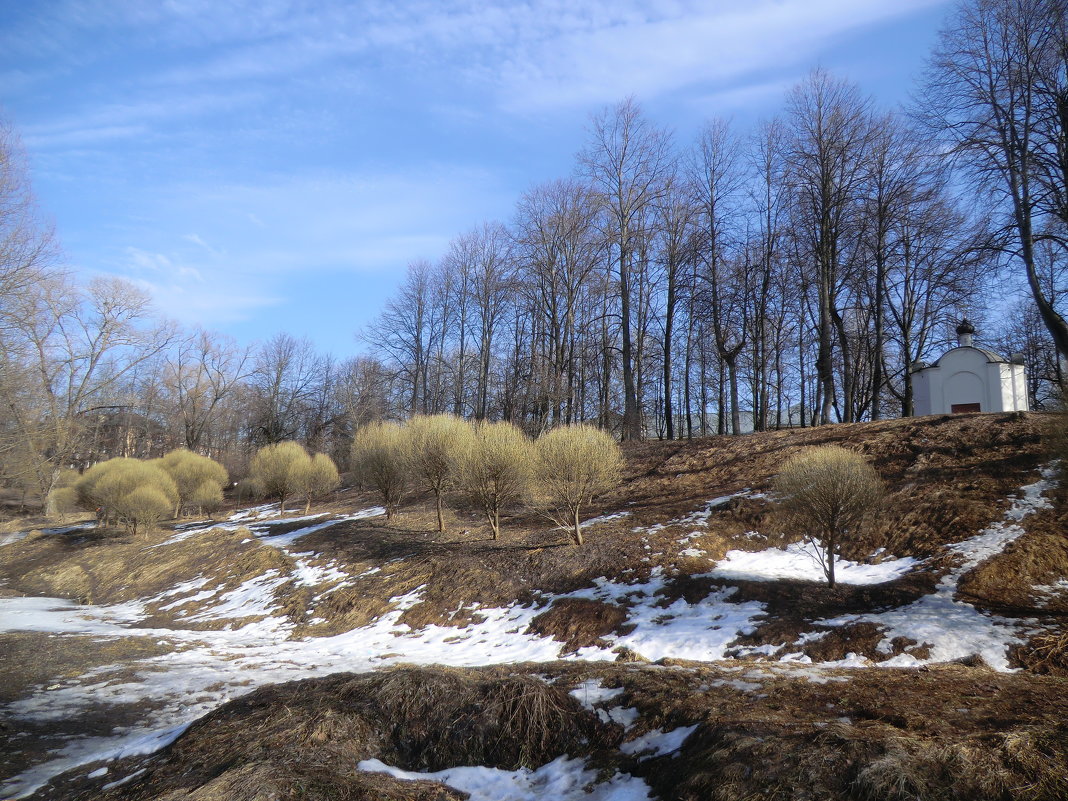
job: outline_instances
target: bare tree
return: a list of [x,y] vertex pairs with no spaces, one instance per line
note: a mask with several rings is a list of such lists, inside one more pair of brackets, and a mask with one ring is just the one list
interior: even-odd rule
[[732,434],[741,433],[738,385],[738,357],[745,346],[748,329],[746,317],[747,307],[745,293],[747,278],[743,273],[745,262],[736,258],[727,266],[731,233],[727,224],[733,214],[742,176],[739,170],[740,148],[725,121],[714,120],[706,124],[699,136],[692,160],[691,171],[696,203],[700,211],[700,254],[704,270],[702,298],[711,320],[715,346],[726,371],[730,390],[729,403],[720,403],[719,416],[720,433],[726,433],[726,412],[729,404]]
[[657,205],[657,226],[661,266],[663,272],[665,296],[662,314],[662,397],[665,429],[664,433],[669,440],[675,438],[675,422],[673,412],[673,361],[676,334],[675,325],[681,294],[687,273],[696,260],[698,236],[697,225],[697,209],[693,201],[693,188],[686,185],[681,178],[677,177],[670,181],[662,198]]
[[216,333],[199,329],[179,340],[166,357],[164,379],[172,398],[185,447],[192,451],[199,451],[205,443],[205,437],[216,420],[222,404],[234,394],[239,384],[249,376],[250,348],[240,347],[232,339]]
[[20,432],[34,440],[31,446],[46,456],[37,482],[41,496],[46,498],[62,467],[72,464],[81,441],[80,415],[95,406],[106,405],[137,367],[159,355],[174,338],[173,327],[152,321],[149,299],[141,290],[119,279],[95,279],[84,289],[73,285],[62,275],[36,284],[20,296],[11,319],[13,336],[20,340],[20,349],[25,355],[26,379],[32,384],[33,406],[14,410]]
[[13,312],[10,304],[17,302],[17,298],[43,279],[57,273],[58,249],[51,229],[40,217],[30,185],[29,176],[19,138],[9,125],[0,120],[0,339],[15,321],[8,318]]
[[[590,306],[582,301],[593,289],[591,278],[602,266],[603,245],[596,236],[596,202],[590,188],[573,181],[557,181],[530,190],[520,199],[515,228],[518,264],[523,271],[522,287],[540,321],[538,328],[546,365],[545,412],[554,424],[575,421],[576,413],[580,348],[579,340],[588,322],[583,316]],[[536,425],[540,430],[547,422],[543,419]]]
[[945,137],[961,165],[1002,212],[1007,239],[1002,251],[1021,264],[1034,302],[1062,358],[1068,360],[1068,323],[1040,278],[1035,244],[1045,240],[1056,243],[1062,260],[1068,247],[1068,149],[1065,144],[1068,133],[1068,23],[1063,0],[965,0],[954,22],[944,32],[931,61],[923,99],[925,120],[934,131]]
[[[831,422],[836,393],[833,353],[836,326],[839,330],[839,343],[844,341],[844,322],[839,313],[838,300],[847,280],[846,247],[847,230],[863,192],[864,172],[871,133],[870,104],[853,85],[833,78],[823,70],[816,70],[794,89],[789,98],[789,120],[791,135],[789,154],[795,197],[795,225],[800,226],[801,239],[813,264],[817,303],[816,316],[818,347],[816,369],[822,392],[819,422]],[[845,403],[846,418],[851,414],[852,404]]]
[[[776,424],[781,426],[782,391],[784,387],[782,357],[786,348],[785,301],[790,295],[786,290],[777,293],[784,270],[783,244],[788,192],[784,154],[785,146],[785,130],[780,120],[774,119],[761,125],[751,140],[748,156],[752,179],[748,194],[749,215],[756,219],[751,228],[749,247],[753,250],[753,279],[752,311],[749,316],[751,349],[754,429],[763,431],[768,425],[771,391],[776,392]],[[768,379],[773,368],[776,380]]]
[[887,115],[876,123],[871,142],[866,210],[867,224],[864,245],[866,257],[874,267],[873,285],[870,296],[874,356],[871,375],[872,419],[879,419],[882,411],[879,400],[885,383],[884,369],[886,333],[885,314],[888,276],[898,243],[892,239],[909,200],[921,193],[924,183],[926,163],[917,138],[904,128],[894,115]]
[[670,137],[666,131],[652,126],[632,97],[594,117],[587,145],[579,155],[580,168],[594,186],[606,211],[607,221],[607,239],[613,246],[617,268],[624,403],[622,434],[624,439],[640,439],[642,435],[640,409],[634,373],[632,291],[632,275],[643,218],[650,206],[658,200],[664,188],[664,178],[670,166]]
[[429,361],[433,346],[430,324],[430,308],[432,300],[432,267],[428,261],[418,260],[409,264],[405,280],[396,298],[389,301],[377,321],[361,335],[377,352],[387,357],[391,365],[407,385],[407,413],[414,414],[424,411],[425,388]]
[[499,223],[487,223],[472,233],[474,260],[470,286],[471,297],[478,324],[478,348],[479,368],[477,382],[475,414],[476,419],[486,419],[489,406],[489,389],[495,337],[506,309],[510,291],[514,285],[511,269],[511,239],[505,227]]
[[249,382],[254,392],[254,403],[250,425],[253,440],[267,445],[301,437],[308,405],[321,378],[325,362],[308,339],[297,339],[286,333],[280,333],[263,345],[257,354]]

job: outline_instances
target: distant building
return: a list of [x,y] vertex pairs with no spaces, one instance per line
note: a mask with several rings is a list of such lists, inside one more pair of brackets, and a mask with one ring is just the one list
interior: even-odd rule
[[915,416],[977,412],[1028,411],[1026,374],[1021,357],[1007,359],[993,352],[973,345],[974,328],[965,318],[957,328],[958,346],[950,350],[930,366],[921,362],[913,364],[914,412]]

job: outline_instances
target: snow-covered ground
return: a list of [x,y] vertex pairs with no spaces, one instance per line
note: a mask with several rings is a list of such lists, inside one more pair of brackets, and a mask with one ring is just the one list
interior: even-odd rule
[[476,766],[452,768],[432,773],[412,772],[389,766],[376,759],[361,761],[357,766],[360,770],[386,773],[400,779],[437,781],[470,794],[471,801],[537,801],[548,798],[557,801],[648,801],[654,797],[645,782],[639,778],[617,773],[607,781],[595,784],[587,791],[587,787],[597,780],[597,771],[587,767],[583,760],[569,758],[565,755],[533,771],[525,769],[510,771]]
[[1021,488],[1022,497],[1014,497],[1002,521],[994,522],[976,536],[950,546],[948,550],[959,557],[958,564],[942,578],[934,593],[923,597],[908,606],[884,612],[844,616],[820,622],[832,626],[872,621],[884,629],[884,638],[877,648],[884,653],[891,652],[891,641],[897,637],[905,637],[930,646],[930,654],[923,660],[908,654],[901,654],[880,664],[891,666],[911,666],[927,662],[944,662],[977,655],[997,670],[1010,670],[1007,653],[1012,645],[1024,642],[1024,634],[1035,630],[1033,621],[1005,618],[981,611],[964,601],[955,598],[959,581],[965,574],[987,559],[1002,552],[1006,546],[1025,532],[1019,522],[1036,511],[1052,506],[1043,493],[1053,487],[1055,468],[1042,468],[1040,480]]
[[[287,619],[279,613],[274,591],[291,578],[313,586],[357,585],[375,574],[374,568],[353,576],[315,554],[300,551],[299,537],[344,521],[383,513],[375,507],[347,517],[272,518],[272,510],[263,507],[233,516],[224,526],[247,527],[262,541],[287,550],[298,562],[293,577],[272,570],[222,593],[201,576],[149,599],[112,606],[79,606],[65,600],[44,598],[0,598],[0,631],[34,631],[114,637],[144,637],[175,647],[169,653],[121,666],[98,668],[77,678],[60,681],[6,707],[14,718],[62,720],[76,717],[92,704],[142,704],[151,710],[137,727],[116,729],[110,736],[74,739],[47,761],[0,786],[0,797],[25,796],[53,776],[78,765],[158,749],[175,738],[192,721],[221,704],[264,684],[407,663],[459,666],[546,661],[561,658],[561,643],[527,632],[532,619],[544,609],[517,605],[479,609],[475,621],[463,628],[431,625],[416,631],[399,621],[403,611],[421,602],[423,587],[392,599],[390,610],[368,625],[335,636],[295,639]],[[1002,520],[951,549],[960,563],[941,580],[936,592],[902,609],[819,621],[824,627],[871,620],[886,629],[885,646],[893,637],[906,636],[931,646],[927,660],[901,656],[882,665],[915,664],[977,653],[996,668],[1008,669],[1005,653],[1028,624],[995,618],[953,597],[962,575],[1024,532],[1019,521],[1048,504],[1042,493],[1052,485],[1052,470],[1045,470],[1040,480],[1023,488]],[[680,598],[665,606],[663,590],[671,577],[657,566],[646,579],[630,582],[600,578],[592,586],[564,595],[543,595],[541,599],[588,598],[627,606],[632,632],[605,636],[606,647],[586,647],[564,658],[613,661],[622,646],[651,660],[669,657],[708,661],[726,660],[729,646],[740,635],[752,632],[767,612],[760,601],[732,602],[736,589],[725,585],[692,604]],[[589,798],[625,801],[647,797],[644,783],[622,775],[598,786],[597,795],[580,794],[591,773],[582,761],[561,759],[534,772],[489,772],[482,768],[453,769],[437,777],[480,798]],[[731,551],[705,575],[714,580],[823,579],[813,555],[797,545],[755,552]],[[261,619],[236,629],[204,631],[139,627],[152,605],[179,607],[193,598],[201,604],[187,620]],[[840,561],[836,567],[841,583],[871,584],[891,580],[916,567],[914,560],[885,558],[874,566]],[[605,706],[614,693],[589,682],[574,691],[578,699],[625,726],[635,723],[637,710]],[[664,754],[680,746],[688,732],[650,732],[627,746],[637,754]],[[852,656],[829,665],[784,664],[780,668],[815,681],[839,680],[821,673],[822,667],[862,666],[866,660]],[[738,663],[738,677],[725,680],[743,691],[760,687],[760,677],[769,675],[750,664]],[[703,526],[712,510],[729,499],[714,499],[684,522]],[[272,528],[304,521],[310,525],[272,536]],[[174,536],[190,536],[208,529],[192,525]],[[785,662],[805,661],[799,654],[790,654]],[[381,764],[369,769],[397,771]],[[754,647],[749,654],[770,653]]]
[[[738,580],[770,581],[787,579],[824,582],[824,572],[812,545],[805,542],[797,542],[782,548],[772,548],[756,552],[737,550],[729,551],[716,567],[705,575],[715,578]],[[875,564],[863,564],[841,559],[835,560],[835,577],[839,583],[858,585],[883,583],[897,578],[907,573],[917,565],[917,560],[910,557],[896,559],[887,559]]]

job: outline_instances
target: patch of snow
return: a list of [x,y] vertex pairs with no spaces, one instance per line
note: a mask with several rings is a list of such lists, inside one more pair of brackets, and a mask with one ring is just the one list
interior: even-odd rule
[[631,511],[622,511],[614,513],[600,516],[583,522],[581,526],[585,527],[592,526],[615,520],[623,519],[632,515]]
[[293,570],[298,585],[307,586],[317,586],[323,584],[335,582],[348,583],[349,574],[332,562],[325,566],[314,565],[307,561],[306,557],[314,557],[313,553],[298,555],[306,558],[296,558]]
[[922,597],[910,605],[885,612],[848,615],[818,622],[820,625],[839,626],[871,621],[884,629],[884,638],[876,647],[884,653],[890,653],[892,639],[906,637],[930,648],[928,656],[922,659],[910,654],[902,654],[878,664],[890,667],[912,666],[932,662],[946,662],[978,655],[990,666],[1000,671],[1011,671],[1007,654],[1012,645],[1025,642],[1021,628],[1034,622],[1025,620],[1013,620],[980,611],[970,604],[956,599],[957,587],[964,574],[1002,551],[1006,545],[1025,533],[1018,522],[1036,511],[1051,506],[1042,493],[1053,487],[1054,467],[1042,468],[1040,480],[1021,488],[1023,498],[1015,498],[1004,519],[993,523],[977,535],[962,542],[948,546],[947,550],[958,555],[958,564],[941,579],[934,593]]
[[348,515],[337,516],[317,524],[300,528],[287,533],[273,534],[272,530],[277,527],[302,522],[317,520],[326,517],[328,513],[319,513],[299,516],[281,517],[274,504],[261,507],[256,507],[233,514],[224,522],[205,521],[201,524],[193,523],[180,526],[181,530],[167,540],[152,547],[160,547],[174,544],[190,537],[214,530],[232,531],[247,528],[263,542],[282,548],[291,545],[299,538],[340,523],[385,515],[385,508],[378,506],[370,507]]
[[678,519],[678,523],[685,524],[693,524],[707,526],[709,518],[716,509],[726,504],[736,498],[750,496],[751,492],[747,489],[733,494],[712,499],[706,502],[703,508],[683,517]]
[[[670,527],[693,525],[707,527],[710,517],[717,508],[736,498],[743,497],[765,497],[751,493],[748,489],[730,495],[718,497],[707,501],[702,508],[683,516],[661,523],[653,525],[647,528],[639,527],[632,530],[638,532],[656,533]],[[691,532],[691,537],[699,532]]]
[[119,780],[103,785],[102,789],[106,791],[123,785],[129,782],[145,773],[148,769],[140,769]]
[[72,633],[111,636],[128,636],[131,632],[128,626],[141,620],[145,615],[142,606],[136,603],[105,606],[81,605],[69,600],[47,597],[16,597],[0,599],[0,632],[25,631],[35,631],[49,633]]
[[201,575],[191,580],[179,583],[172,588],[163,592],[155,599],[150,599],[147,603],[174,595],[183,595],[200,589],[209,583],[211,579],[209,577]]
[[[703,575],[713,578],[756,581],[799,580],[821,582],[827,580],[812,545],[800,541],[782,548],[771,548],[755,552],[740,550],[730,550],[713,570]],[[907,573],[915,567],[918,561],[910,556],[898,559],[888,559],[876,564],[863,564],[839,558],[835,562],[835,575],[838,582],[843,584],[860,585],[878,584],[893,580]]]
[[274,595],[276,589],[290,580],[288,576],[280,574],[279,570],[271,569],[258,576],[247,580],[235,589],[219,595],[219,603],[209,606],[188,619],[195,621],[213,620],[230,618],[235,619],[260,616],[270,616],[278,605]]
[[759,683],[740,679],[714,679],[709,684],[710,687],[730,687],[736,690],[749,693],[763,688],[763,685]]
[[685,557],[698,558],[705,555],[707,553],[704,550],[696,548],[688,548],[679,552],[679,555]]
[[605,723],[615,723],[628,730],[634,726],[640,715],[639,711],[636,708],[616,706],[609,709],[595,709],[600,720]]
[[[629,584],[597,578],[594,587],[576,591],[565,596],[620,603],[630,606],[628,624],[636,624],[634,631],[624,635],[608,634],[604,638],[612,649],[622,645],[653,661],[667,657],[706,661],[724,660],[728,645],[741,634],[753,633],[757,619],[764,615],[764,605],[756,601],[724,603],[737,589],[733,587],[723,588],[692,604],[681,598],[667,606],[663,605],[663,596],[658,594],[666,584],[662,568],[656,566],[650,573],[649,579],[644,583]],[[580,655],[592,654],[591,649],[581,649]]]
[[19,541],[25,538],[29,533],[28,529],[27,531],[19,531],[0,536],[0,546],[5,546]]
[[651,801],[654,797],[643,780],[626,774],[617,774],[608,780],[595,784],[598,775],[596,770],[588,769],[583,760],[567,758],[566,754],[533,771],[526,769],[508,771],[485,767],[456,767],[433,773],[415,773],[390,766],[376,759],[361,761],[356,767],[362,771],[382,772],[399,779],[436,781],[469,794],[471,801],[540,801],[547,798],[556,801]]
[[192,596],[181,598],[165,605],[159,607],[160,611],[167,611],[173,608],[182,606],[189,603],[196,603],[215,596],[219,590],[213,589],[211,590],[204,590],[199,592]]
[[655,729],[631,741],[624,743],[620,748],[621,752],[628,755],[634,755],[641,754],[640,761],[675,753],[681,748],[684,742],[699,726],[693,725],[686,727],[681,727],[666,732],[661,729]]
[[[14,798],[30,795],[57,775],[87,762],[116,760],[131,756],[152,754],[173,742],[191,725],[187,722],[150,731],[136,730],[123,733],[116,737],[98,737],[75,740],[56,752],[57,758],[45,763],[38,765],[0,786],[2,792]],[[126,783],[144,773],[143,769],[116,781],[104,785],[102,789],[109,790]],[[103,775],[108,769],[102,768],[89,775]]]
[[61,535],[79,531],[89,530],[96,527],[95,520],[68,526],[52,527],[23,530],[14,532],[0,536],[0,546],[8,545],[23,540],[34,530],[46,535]]
[[1062,595],[1068,594],[1068,579],[1061,579],[1050,584],[1042,585],[1035,585],[1032,589],[1032,595],[1038,597],[1037,604],[1040,606],[1048,606],[1053,600]]

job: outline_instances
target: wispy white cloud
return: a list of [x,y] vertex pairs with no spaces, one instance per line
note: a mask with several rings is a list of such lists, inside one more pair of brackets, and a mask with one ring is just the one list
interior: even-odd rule
[[255,104],[263,95],[257,91],[247,90],[240,92],[210,91],[168,94],[166,98],[107,103],[88,108],[80,108],[56,115],[43,122],[25,126],[23,138],[28,147],[40,150],[86,146],[124,139],[144,139],[150,136],[165,134],[174,121],[237,111]]
[[806,0],[802,2],[755,1],[747,3],[658,4],[650,14],[632,14],[614,20],[600,19],[553,36],[540,37],[517,49],[502,66],[499,81],[502,106],[515,112],[532,111],[561,106],[579,106],[608,101],[632,93],[646,98],[707,84],[726,91],[742,81],[807,64],[829,43],[928,6],[943,4],[944,0],[902,0],[890,4],[881,0]]
[[170,257],[164,254],[147,251],[136,247],[130,246],[125,248],[125,253],[129,267],[136,273],[151,272],[155,273],[168,272],[172,270],[174,265]]
[[[495,176],[483,170],[430,166],[418,171],[390,173],[300,174],[240,184],[190,184],[136,200],[143,216],[138,226],[126,226],[122,235],[135,241],[122,247],[117,257],[99,266],[102,271],[132,279],[152,294],[158,307],[175,320],[208,327],[249,318],[269,307],[284,315],[294,286],[342,279],[350,275],[401,275],[407,263],[416,258],[439,259],[451,238],[483,218],[469,216],[474,208],[488,216],[512,201]],[[161,237],[161,220],[171,220],[170,228],[196,232]],[[354,326],[351,315],[343,324]],[[225,249],[213,245],[225,241]]]
[[168,279],[127,278],[150,295],[156,308],[167,318],[192,326],[216,327],[225,324],[252,319],[267,309],[277,307],[284,303],[284,298],[250,291],[246,288],[218,286],[207,292],[201,281],[182,280],[187,276],[176,276]]
[[216,258],[222,255],[222,254],[206,242],[197,233],[185,234],[184,239],[197,245]]
[[[948,0],[756,0],[742,4],[731,0],[592,0],[579,4],[556,0],[488,4],[480,0],[414,0],[410,2],[321,3],[312,8],[283,2],[203,2],[196,0],[151,4],[130,0],[69,0],[45,19],[53,21],[52,39],[62,41],[87,32],[137,31],[133,47],[157,47],[182,54],[181,60],[167,59],[128,81],[146,86],[197,86],[291,78],[300,73],[332,74],[337,81],[348,81],[361,69],[397,71],[411,75],[452,74],[459,80],[492,93],[501,109],[521,113],[610,101],[631,93],[647,98],[711,82],[720,89],[762,73],[806,62],[829,42],[930,7],[947,4]],[[21,48],[31,33],[9,34],[0,43]],[[79,48],[71,47],[57,57],[85,59]]]

